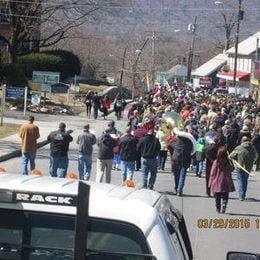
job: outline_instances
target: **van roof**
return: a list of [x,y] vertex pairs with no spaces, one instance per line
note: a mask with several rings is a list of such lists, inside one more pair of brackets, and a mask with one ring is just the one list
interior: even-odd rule
[[[151,223],[153,223],[158,214],[154,207],[160,199],[163,196],[158,192],[145,189],[139,189],[123,187],[109,184],[90,182],[85,182],[90,185],[89,213],[89,216],[94,217],[112,219],[129,222],[138,226],[145,232],[150,228]],[[43,176],[7,174],[9,173],[0,173],[0,192],[5,191],[18,192],[16,191],[28,192],[37,194],[66,195],[76,196],[78,191],[78,181],[70,179],[47,177]],[[42,203],[41,204],[32,202],[28,203],[19,202],[15,203],[10,203],[2,202],[0,197],[0,208],[10,208],[20,210],[29,210],[36,211],[76,215],[76,208],[74,207],[59,205],[53,205]]]

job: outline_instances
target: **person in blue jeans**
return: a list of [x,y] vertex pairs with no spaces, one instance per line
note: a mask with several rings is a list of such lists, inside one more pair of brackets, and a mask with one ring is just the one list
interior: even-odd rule
[[251,138],[247,136],[243,136],[241,140],[241,144],[235,148],[229,156],[230,159],[233,160],[239,164],[236,164],[235,162],[235,166],[238,166],[236,170],[237,172],[237,180],[239,197],[240,201],[244,201],[246,197],[247,188],[248,184],[248,178],[258,154],[255,148],[251,142]]
[[[145,136],[140,138],[137,144],[137,150],[141,151],[142,163],[142,188],[146,188],[153,189],[156,180],[157,172],[157,157],[160,151],[161,147],[159,140],[155,137],[153,128],[150,128]],[[148,181],[148,179],[149,173],[150,171],[150,177]]]
[[122,182],[123,186],[126,180],[132,180],[133,178],[135,166],[136,154],[137,156],[136,150],[137,140],[131,133],[131,127],[127,127],[124,135],[120,138],[119,143],[119,150],[121,161],[121,167],[120,165],[121,172]]
[[22,174],[27,176],[28,172],[28,165],[30,162],[30,169],[31,171],[35,169],[35,161],[37,149],[37,140],[40,136],[39,129],[34,123],[34,117],[29,115],[28,122],[22,125],[19,130],[19,137],[21,138],[21,142],[22,162]]
[[65,123],[61,122],[58,129],[59,130],[53,131],[48,135],[47,139],[50,143],[50,174],[52,177],[56,177],[65,178],[67,173],[68,165],[69,162],[68,157],[69,143],[72,142],[73,138],[70,134],[74,131],[70,130],[66,131],[66,127]]
[[78,166],[79,176],[80,180],[89,180],[90,178],[92,166],[92,159],[93,145],[95,145],[96,141],[96,136],[92,133],[90,132],[90,128],[89,124],[88,124],[84,126],[83,131],[78,137],[77,140],[79,154],[78,161]]
[[[188,167],[190,166],[192,153],[194,148],[191,139],[193,138],[191,134],[190,134],[190,138],[185,137],[181,135],[181,131],[179,132],[178,130],[178,133],[176,137],[169,146],[169,148],[172,152],[172,171],[174,175],[175,185],[175,192],[178,196],[182,196]],[[188,133],[185,133],[186,136],[189,135]]]

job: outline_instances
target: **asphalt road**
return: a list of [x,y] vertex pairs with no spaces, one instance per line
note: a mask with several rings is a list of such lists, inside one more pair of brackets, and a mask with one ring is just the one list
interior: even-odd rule
[[[250,177],[248,191],[247,200],[240,202],[236,192],[232,193],[229,202],[226,214],[217,214],[215,210],[214,199],[208,198],[205,194],[205,179],[196,177],[193,172],[189,172],[186,181],[183,198],[172,195],[173,187],[173,177],[170,172],[170,162],[168,158],[165,172],[159,171],[156,184],[155,189],[168,195],[174,206],[182,211],[186,219],[189,233],[191,238],[194,255],[194,259],[205,260],[218,260],[225,259],[227,251],[235,251],[260,252],[260,177],[260,173],[256,173],[254,177]],[[84,124],[90,123],[91,129],[95,132],[97,136],[101,134],[109,120],[87,120],[84,113],[77,117],[69,116],[54,116],[36,115],[36,123],[40,126],[40,130],[43,139],[51,131],[56,129],[60,121],[66,122],[68,129],[74,129],[73,135],[74,139],[70,146],[69,159],[69,171],[77,172],[77,149],[76,138],[81,131]],[[44,174],[48,174],[49,162],[49,144],[38,150],[36,162],[37,168],[42,170]],[[15,173],[19,173],[20,169],[20,158],[16,158],[0,163],[10,172]],[[112,179],[112,183],[120,185],[120,172],[113,169]],[[93,166],[91,180],[94,180],[96,171],[96,162],[97,148],[95,147],[93,155]],[[126,125],[126,120],[116,121],[116,127],[123,131]],[[23,118],[18,116],[15,118],[5,118],[6,122],[16,121],[16,123],[23,122]],[[141,182],[141,172],[135,172],[135,180],[138,186]],[[18,136],[14,137],[13,145],[16,145]],[[110,114],[110,119],[114,119],[114,115]],[[236,186],[235,174],[234,179]]]

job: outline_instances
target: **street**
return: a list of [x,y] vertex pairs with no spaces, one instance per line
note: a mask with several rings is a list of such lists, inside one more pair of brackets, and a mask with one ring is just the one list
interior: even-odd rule
[[[174,178],[170,172],[170,158],[168,157],[166,168],[164,172],[160,171],[157,176],[157,181],[155,186],[155,190],[167,194],[174,206],[180,210],[184,215],[191,239],[194,255],[194,259],[205,260],[209,259],[214,260],[225,259],[227,251],[237,251],[260,252],[259,242],[260,238],[260,195],[259,191],[260,177],[260,173],[255,173],[254,177],[250,177],[247,198],[245,201],[239,201],[236,192],[232,193],[228,205],[226,214],[217,214],[215,208],[215,202],[213,198],[208,198],[205,192],[205,179],[196,177],[194,172],[190,171],[186,179],[183,198],[172,195]],[[86,123],[90,123],[90,127],[98,137],[106,126],[110,119],[114,120],[114,114],[110,115],[108,120],[104,120],[100,119],[96,120],[86,118],[84,113],[79,116],[55,116],[35,115],[36,119],[35,123],[40,127],[40,132],[45,134],[56,129],[60,121],[67,123],[67,129],[74,129],[72,135],[74,139],[70,146],[69,159],[70,159],[68,172],[77,172],[77,148],[76,139],[79,133],[83,132],[82,128]],[[36,168],[41,169],[44,174],[48,176],[49,160],[49,144],[38,150],[36,161]],[[20,158],[15,158],[8,161],[2,162],[1,166],[5,167],[8,172],[15,173],[19,173],[20,169]],[[112,184],[121,185],[120,171],[113,169],[112,178]],[[96,164],[97,148],[95,145],[93,156],[93,165],[91,179],[94,182],[96,171]],[[123,132],[126,125],[126,120],[116,121],[116,128]],[[137,187],[141,182],[141,172],[136,172],[134,177]],[[10,122],[16,120],[16,124],[25,120],[17,119],[6,118],[5,121]],[[234,175],[234,181],[236,176]]]

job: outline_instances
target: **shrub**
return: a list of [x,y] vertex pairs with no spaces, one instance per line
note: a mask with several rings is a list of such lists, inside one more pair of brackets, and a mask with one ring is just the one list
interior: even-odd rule
[[62,66],[61,77],[62,79],[76,75],[80,75],[81,69],[81,65],[78,56],[68,51],[62,50],[51,50],[49,51],[43,52],[50,55],[54,55],[59,57],[62,58]]
[[31,54],[23,56],[19,58],[19,64],[23,67],[25,75],[29,78],[32,78],[32,75],[33,71],[56,71],[60,72],[60,65],[62,62],[62,58],[58,57],[58,56],[41,53],[31,53]]
[[60,72],[61,76],[61,80],[68,77],[74,76],[75,74],[79,75],[81,67],[80,62],[77,56],[67,51],[59,50],[54,51],[48,51],[40,53],[34,53],[20,57],[19,60],[19,64],[23,67],[25,74],[28,78],[32,78],[33,71],[47,71]]

